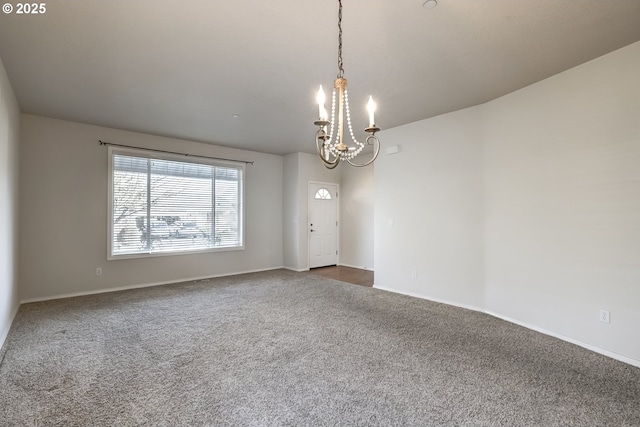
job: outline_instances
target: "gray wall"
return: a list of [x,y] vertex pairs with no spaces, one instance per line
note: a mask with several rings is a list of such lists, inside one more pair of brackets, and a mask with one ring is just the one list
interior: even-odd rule
[[298,173],[299,165],[297,153],[293,153],[284,157],[283,162],[283,246],[283,263],[284,267],[294,270],[299,270],[300,261],[298,231],[298,225],[300,221],[298,208],[299,200],[302,195],[298,194]]
[[[21,296],[25,301],[71,294],[102,291],[117,288],[164,283],[282,267],[283,241],[283,157],[76,123],[23,114],[21,142],[20,221],[21,242],[19,256],[19,272]],[[107,149],[98,145],[99,139],[115,143],[204,155],[256,161],[246,167],[245,196],[245,250],[107,261],[107,182],[108,176]],[[94,270],[101,266],[103,274],[97,277]]]
[[20,111],[2,61],[0,59],[0,349],[3,344],[19,304],[17,267],[18,229],[18,155],[20,120]]
[[345,164],[341,166],[340,189],[340,230],[339,263],[343,265],[370,270],[374,270],[374,164],[366,167],[357,168]]
[[[485,127],[486,259],[485,293],[487,310],[515,320],[640,362],[640,42],[627,47],[487,104],[483,110]],[[611,324],[599,322],[600,309],[610,310]]]
[[[509,320],[640,366],[640,89],[640,46],[639,42],[486,104],[382,132],[383,141],[401,145],[401,153],[382,157],[376,162],[375,191],[376,286],[486,311]],[[607,324],[599,321],[600,309],[610,310],[611,322]]]
[[399,145],[400,153],[388,155],[383,151],[376,162],[375,179],[375,286],[394,290],[417,296],[477,309],[483,307],[483,213],[482,154],[480,109],[472,108],[409,124],[382,132],[381,139],[389,144]]

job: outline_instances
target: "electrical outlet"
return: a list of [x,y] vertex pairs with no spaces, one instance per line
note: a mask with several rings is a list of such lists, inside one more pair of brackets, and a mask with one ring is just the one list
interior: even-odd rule
[[96,276],[101,276],[102,274],[102,270],[99,266],[97,269],[96,267]]
[[411,273],[411,277],[413,278],[417,278],[417,272],[416,270],[412,270]]
[[599,315],[600,322],[606,323],[610,323],[610,312],[607,310],[600,310],[600,317]]

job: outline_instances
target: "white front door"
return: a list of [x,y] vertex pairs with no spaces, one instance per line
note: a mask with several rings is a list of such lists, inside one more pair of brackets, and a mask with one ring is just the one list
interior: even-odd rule
[[337,264],[337,184],[309,183],[308,198],[309,196],[309,219],[308,223],[309,239],[309,267],[313,268]]

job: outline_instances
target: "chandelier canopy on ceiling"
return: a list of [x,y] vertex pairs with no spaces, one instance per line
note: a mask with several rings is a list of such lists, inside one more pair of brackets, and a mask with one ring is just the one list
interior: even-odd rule
[[[338,74],[335,80],[331,104],[331,118],[330,121],[325,106],[325,95],[321,85],[317,97],[319,113],[319,119],[313,123],[319,128],[316,134],[316,145],[317,151],[325,167],[332,169],[336,167],[340,161],[346,161],[353,166],[360,167],[369,165],[377,158],[380,148],[380,141],[374,134],[380,130],[375,124],[374,115],[376,107],[371,95],[368,102],[369,125],[365,130],[368,134],[364,142],[359,142],[355,137],[352,129],[347,88],[347,80],[344,76],[342,53],[342,0],[338,0],[339,5],[338,20]],[[363,163],[359,163],[354,160],[363,150],[367,146],[373,146],[372,157]],[[343,136],[345,119],[349,134],[353,144],[349,145],[345,144]],[[338,103],[338,110],[336,115],[336,99]]]

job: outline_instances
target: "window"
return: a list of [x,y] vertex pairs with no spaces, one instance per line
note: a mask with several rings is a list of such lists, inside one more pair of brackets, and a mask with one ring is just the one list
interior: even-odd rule
[[315,197],[315,199],[320,200],[331,200],[332,198],[330,192],[325,188],[321,188],[316,192]]
[[136,151],[110,149],[110,224],[109,255],[111,259],[126,257],[199,251],[243,249],[243,165],[220,163],[197,163],[193,161],[185,162],[182,157],[166,155],[159,156]]

